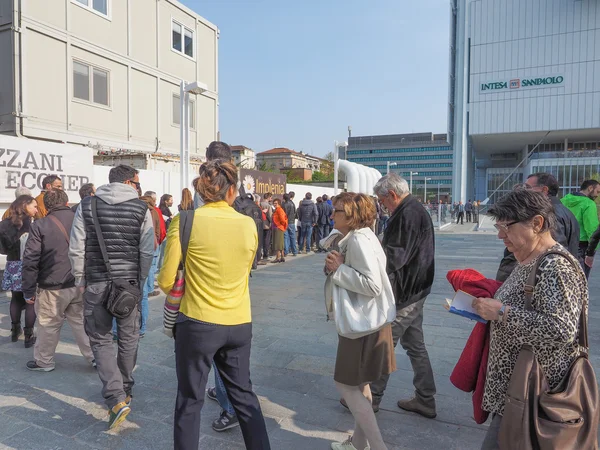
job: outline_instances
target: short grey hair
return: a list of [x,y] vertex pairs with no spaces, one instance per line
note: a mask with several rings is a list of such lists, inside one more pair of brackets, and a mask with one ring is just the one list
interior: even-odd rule
[[261,202],[261,198],[260,195],[256,194],[254,194],[254,201],[257,202]]
[[23,195],[33,196],[32,195],[32,193],[30,189],[24,186],[20,186],[16,188],[15,193],[15,197],[17,198]]
[[374,186],[374,193],[379,196],[386,196],[391,191],[395,192],[398,196],[402,196],[410,193],[409,186],[406,180],[395,173],[389,173],[381,178]]
[[543,216],[544,221],[541,231],[555,231],[557,221],[554,207],[549,197],[539,192],[521,188],[508,193],[488,209],[488,215],[497,221],[518,222],[528,223],[537,215]]

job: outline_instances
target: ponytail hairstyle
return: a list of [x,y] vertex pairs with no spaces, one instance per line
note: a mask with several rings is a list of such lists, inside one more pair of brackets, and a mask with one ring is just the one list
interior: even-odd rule
[[231,186],[237,186],[238,180],[237,168],[230,162],[223,160],[212,160],[201,165],[199,172],[199,176],[194,180],[193,184],[196,191],[202,198],[205,203],[212,203],[226,200],[226,196]]

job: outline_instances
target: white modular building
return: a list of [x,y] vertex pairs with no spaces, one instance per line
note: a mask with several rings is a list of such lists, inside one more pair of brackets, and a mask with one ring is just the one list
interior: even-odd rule
[[576,190],[584,180],[600,172],[600,2],[596,0],[451,0],[451,43],[448,133],[454,154],[453,179],[453,197],[455,201],[473,199],[494,201],[531,173],[549,172],[556,176],[561,187],[560,195]]
[[208,88],[202,94],[193,96],[190,105],[190,154],[202,156],[208,144],[218,137],[218,28],[176,0],[0,0],[0,134],[90,146],[97,150],[117,149],[131,152],[179,154],[180,130],[180,81],[199,82]]

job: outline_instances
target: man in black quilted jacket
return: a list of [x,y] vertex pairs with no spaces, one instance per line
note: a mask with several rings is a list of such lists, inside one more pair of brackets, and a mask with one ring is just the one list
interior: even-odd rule
[[140,323],[140,305],[126,318],[117,318],[118,350],[117,359],[114,355],[112,328],[113,317],[103,306],[109,291],[111,279],[102,255],[92,213],[92,199],[97,198],[97,209],[98,221],[108,254],[112,277],[126,280],[142,289],[152,264],[156,243],[151,214],[146,203],[137,198],[140,187],[138,171],[126,165],[120,165],[110,170],[109,183],[98,188],[95,197],[85,197],[77,210],[71,231],[69,255],[76,286],[84,290],[84,323],[96,361],[99,376],[103,384],[102,394],[109,409],[109,428],[114,428],[122,422],[130,411],[134,385],[133,372],[137,357]]

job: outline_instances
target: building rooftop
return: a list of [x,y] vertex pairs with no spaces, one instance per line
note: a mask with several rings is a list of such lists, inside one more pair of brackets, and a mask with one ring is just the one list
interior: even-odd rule
[[361,136],[349,137],[348,142],[350,146],[359,145],[397,144],[408,145],[406,146],[427,143],[443,144],[447,142],[447,134],[434,134],[430,132],[423,133],[413,133],[403,134],[383,135]]
[[233,153],[234,152],[239,152],[247,150],[253,151],[255,151],[250,148],[242,145],[234,145],[230,147]]
[[272,154],[294,154],[298,155],[305,156],[303,153],[297,152],[288,148],[272,148],[274,149],[267,150],[259,153],[259,155]]

